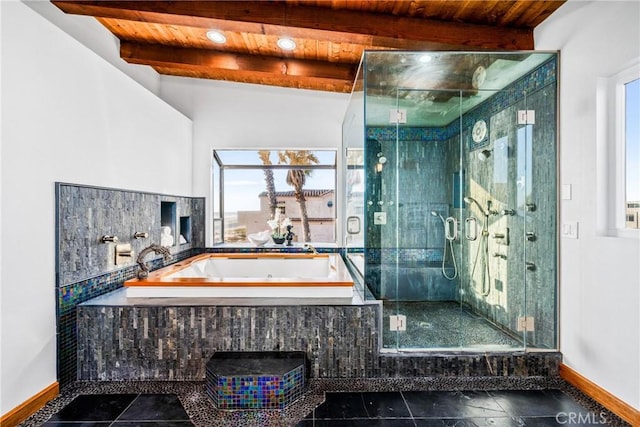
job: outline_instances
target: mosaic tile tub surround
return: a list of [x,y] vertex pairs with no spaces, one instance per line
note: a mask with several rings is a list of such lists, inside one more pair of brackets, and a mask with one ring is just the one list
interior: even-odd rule
[[362,378],[375,371],[378,353],[380,304],[366,305],[235,305],[138,306],[82,305],[78,307],[78,367],[77,376],[79,380],[144,380],[157,379],[180,380],[201,380],[205,378],[205,365],[216,351],[304,351],[309,361],[309,376],[317,378]]
[[216,352],[206,365],[206,378],[205,387],[207,395],[211,398],[216,408],[225,410],[250,409],[264,410],[273,409],[282,410],[302,396],[306,383],[306,361],[304,352]]

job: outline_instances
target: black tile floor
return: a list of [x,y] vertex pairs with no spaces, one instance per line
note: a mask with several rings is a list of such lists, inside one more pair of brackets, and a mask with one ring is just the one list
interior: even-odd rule
[[[294,425],[298,427],[347,426],[410,426],[414,427],[451,426],[469,427],[474,426],[568,426],[621,425],[620,420],[608,419],[611,415],[593,408],[587,409],[564,391],[557,389],[539,390],[444,391],[326,392],[324,401],[299,422],[286,422],[277,417],[247,422],[246,413],[240,418],[229,418],[225,421],[217,417],[207,417],[195,425],[222,425],[237,426],[241,425],[274,426]],[[178,427],[194,426],[187,412],[176,394],[134,393],[80,394],[56,412],[41,425],[47,426]]]
[[192,427],[193,424],[176,395],[168,394],[81,394],[73,400],[42,425],[47,426],[76,426],[95,427],[99,426],[128,427],[140,426],[147,427]]
[[450,426],[470,427],[475,426],[556,426],[561,425],[582,426],[607,425],[606,414],[589,411],[561,390],[509,390],[507,391],[415,391],[393,392],[352,392],[326,393],[326,401],[299,423],[297,427],[348,426],[411,426],[415,427]]

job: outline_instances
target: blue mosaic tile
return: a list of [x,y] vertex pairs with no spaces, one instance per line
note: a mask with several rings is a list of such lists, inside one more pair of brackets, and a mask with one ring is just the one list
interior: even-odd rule
[[[207,364],[205,390],[217,409],[226,410],[266,410],[273,409],[282,410],[302,396],[306,383],[306,377],[304,356],[299,352],[289,353],[288,357],[283,357],[283,353],[263,352],[217,352]],[[274,369],[273,373],[240,374],[239,372],[254,369],[260,371],[269,371],[259,364],[264,361],[273,367],[274,362],[282,361],[286,358],[290,367],[292,362],[299,365],[286,372],[276,373],[279,369]],[[238,365],[233,369],[235,375],[222,373],[229,369],[220,368],[221,363],[224,367],[231,358]],[[243,366],[247,360],[251,362],[248,366]]]

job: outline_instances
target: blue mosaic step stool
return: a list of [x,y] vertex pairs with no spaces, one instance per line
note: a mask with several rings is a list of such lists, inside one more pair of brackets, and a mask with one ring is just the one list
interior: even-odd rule
[[205,389],[207,394],[217,409],[228,410],[281,410],[302,396],[306,383],[307,372],[305,352],[249,352],[222,351],[214,353],[206,365]]

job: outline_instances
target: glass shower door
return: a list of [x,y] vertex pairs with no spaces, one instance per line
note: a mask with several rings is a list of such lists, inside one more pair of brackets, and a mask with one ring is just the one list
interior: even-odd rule
[[[384,286],[385,326],[389,328],[384,341],[385,347],[406,351],[445,349],[459,349],[461,345],[460,336],[461,291],[458,272],[460,257],[460,222],[461,180],[464,175],[460,166],[460,90],[411,90],[402,88],[397,90],[396,107],[399,119],[392,134],[374,135],[380,149],[374,156],[385,158],[384,166],[378,166],[377,178],[385,198],[383,206],[387,208],[386,224],[380,226],[382,260],[381,265],[381,282]],[[438,104],[432,114],[430,106],[435,100]],[[443,105],[447,113],[442,115]]]
[[522,275],[522,221],[516,210],[517,204],[516,180],[517,128],[516,112],[522,108],[517,104],[504,106],[508,100],[520,98],[512,90],[502,90],[484,94],[492,101],[488,105],[499,105],[500,108],[482,108],[468,111],[463,118],[463,138],[465,142],[462,152],[466,173],[465,194],[463,200],[463,212],[465,227],[465,238],[463,242],[463,257],[466,263],[461,276],[463,291],[463,346],[491,350],[523,348],[523,335],[517,330],[516,323],[524,308],[525,285]]

